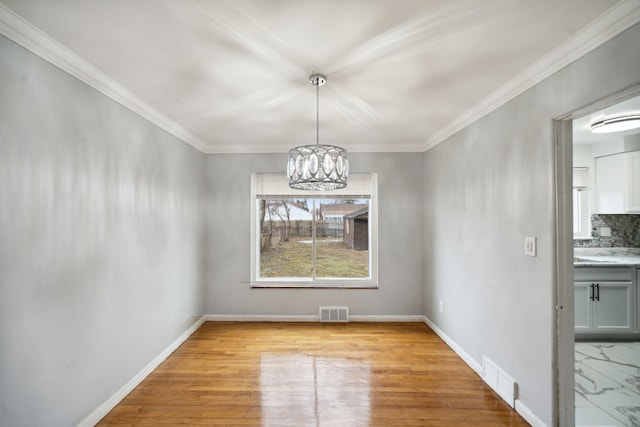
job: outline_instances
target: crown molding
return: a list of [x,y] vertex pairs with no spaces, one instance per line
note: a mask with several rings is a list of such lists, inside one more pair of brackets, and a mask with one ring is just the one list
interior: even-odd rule
[[67,48],[0,3],[0,33],[33,53],[76,78],[173,135],[202,152],[205,151],[206,144],[177,123],[153,108],[127,89]]
[[422,149],[427,151],[486,115],[500,107],[553,74],[640,21],[640,0],[626,0],[621,1],[598,18],[580,30],[571,37],[513,78],[508,81],[441,131],[435,134],[423,144]]
[[[290,150],[292,146],[286,143],[264,145],[259,143],[249,143],[245,144],[231,143],[223,145],[212,145],[202,152],[206,154],[279,154],[286,153]],[[412,152],[421,153],[425,151],[419,142],[413,143],[409,142],[405,143],[400,143],[386,144],[382,145],[376,144],[359,144],[355,147],[351,148],[348,143],[341,145],[348,150],[349,155],[356,153],[393,153]]]

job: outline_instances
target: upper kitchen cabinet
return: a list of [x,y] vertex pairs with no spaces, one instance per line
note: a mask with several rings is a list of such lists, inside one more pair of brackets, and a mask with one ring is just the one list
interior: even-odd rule
[[640,150],[599,157],[595,159],[596,193],[596,204],[594,213],[607,214],[640,213]]
[[[640,214],[640,120],[640,91],[629,98],[578,117],[573,122],[574,168],[584,168],[588,170],[588,180],[582,190],[588,199],[589,218],[594,214]],[[574,183],[574,194],[576,188]]]

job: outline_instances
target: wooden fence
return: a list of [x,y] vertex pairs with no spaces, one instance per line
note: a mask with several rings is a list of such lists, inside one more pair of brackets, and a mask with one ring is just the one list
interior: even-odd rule
[[[271,236],[270,242],[272,247],[284,240],[287,230],[286,223],[281,221],[265,221],[262,227],[262,247],[265,247],[265,243],[269,238],[269,233]],[[316,238],[323,238],[330,237],[342,240],[344,232],[342,221],[316,221]],[[288,224],[289,237],[293,238],[300,237],[312,238],[312,221],[303,221],[290,221]]]

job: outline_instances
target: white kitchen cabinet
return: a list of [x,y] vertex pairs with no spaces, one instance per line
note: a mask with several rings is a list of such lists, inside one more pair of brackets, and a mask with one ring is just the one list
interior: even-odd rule
[[605,214],[640,213],[640,151],[634,151],[596,158],[595,174],[596,178],[596,207],[594,213]]
[[640,150],[635,152],[627,153],[627,159],[629,175],[628,178],[628,186],[626,190],[628,203],[627,208],[627,212],[633,212],[640,213]]
[[585,333],[613,333],[628,334],[636,331],[635,318],[635,290],[633,278],[634,274],[633,268],[588,267],[584,268],[575,268],[574,295],[575,330],[576,334]]
[[593,323],[594,331],[601,332],[622,332],[627,333],[631,332],[635,329],[633,321],[635,304],[634,303],[632,282],[597,282],[595,285],[595,292],[593,307]]
[[640,286],[640,268],[637,268],[636,271],[635,281],[636,285],[636,311],[637,331],[639,331],[640,333],[640,290],[638,289]]
[[591,292],[591,287],[592,283],[588,282],[574,282],[574,315],[575,323],[574,325],[576,333],[585,332],[591,332],[593,329],[593,304],[590,298]]

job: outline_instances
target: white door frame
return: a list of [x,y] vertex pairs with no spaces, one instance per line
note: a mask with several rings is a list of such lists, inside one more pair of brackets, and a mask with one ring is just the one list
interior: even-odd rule
[[554,358],[555,362],[553,368],[556,378],[554,390],[556,406],[555,410],[556,425],[563,426],[575,426],[574,359],[574,306],[573,283],[573,247],[572,184],[573,152],[572,129],[573,114],[554,120],[555,156],[555,197],[556,213],[555,248],[556,284],[555,305],[554,309],[556,314],[556,341]]
[[575,339],[574,326],[573,252],[572,182],[573,152],[572,123],[574,119],[602,109],[640,94],[640,84],[596,101],[587,106],[555,119],[553,124],[554,136],[555,201],[555,271],[556,291],[554,301],[556,339],[554,347],[554,418],[555,424],[561,427],[570,427],[575,425],[575,404],[574,343]]

